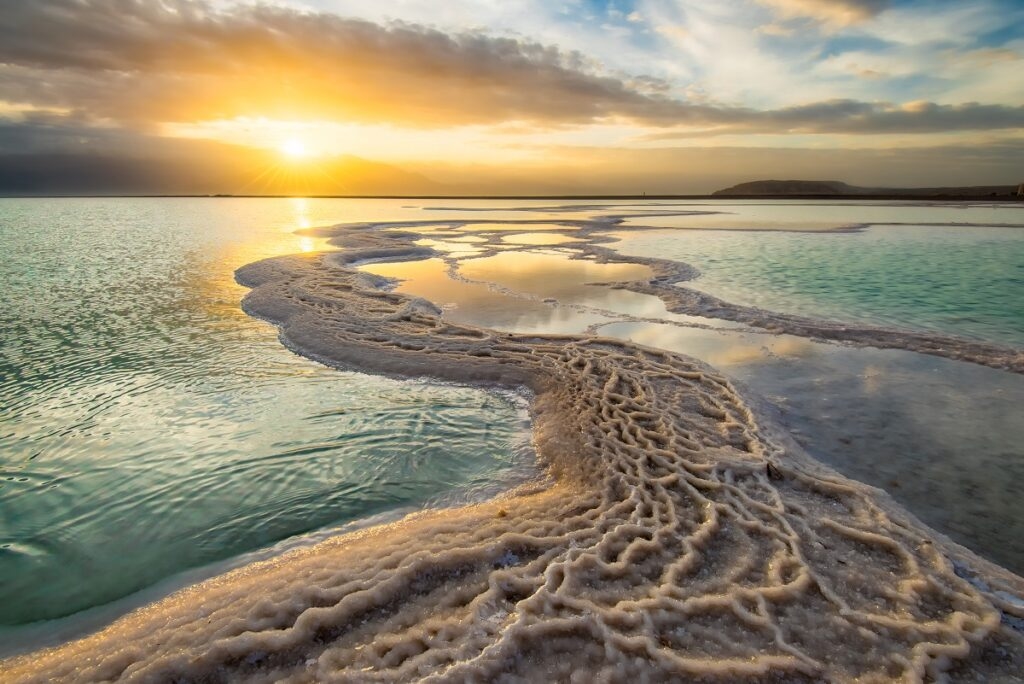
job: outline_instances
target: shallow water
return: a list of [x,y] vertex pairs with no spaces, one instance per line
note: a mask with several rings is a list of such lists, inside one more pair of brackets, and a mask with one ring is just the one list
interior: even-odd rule
[[[535,231],[545,231],[566,230],[566,225],[555,223],[537,223],[521,224],[495,223],[467,223],[457,228],[461,231],[484,232],[496,233],[506,231],[512,231],[523,232],[524,230]],[[512,220],[526,220],[521,214],[512,217]],[[506,213],[500,216],[508,216]]]
[[[895,223],[922,225],[951,224],[1001,225],[1006,223],[1024,225],[1024,208],[1017,204],[997,203],[946,203],[874,201],[765,201],[748,201],[660,202],[652,206],[634,206],[614,213],[628,216],[623,224],[655,227],[758,231],[810,231],[831,230],[842,227]],[[657,214],[675,210],[710,212],[705,214],[685,216],[661,216]]]
[[1024,227],[952,226],[951,221],[1024,220],[1024,211],[1010,208],[1002,212],[986,210],[977,215],[966,209],[946,209],[945,224],[908,226],[882,225],[854,233],[741,232],[682,230],[620,235],[625,239],[611,247],[622,254],[663,258],[688,263],[700,269],[701,277],[686,284],[734,303],[776,311],[868,324],[952,334],[1015,347],[1024,347]]
[[316,223],[401,215],[397,202],[270,200],[0,200],[0,278],[6,291],[0,326],[0,627],[59,617],[114,600],[182,570],[265,546],[284,538],[392,509],[420,505],[460,490],[464,499],[500,490],[532,471],[524,409],[501,396],[481,391],[338,372],[293,355],[279,344],[273,327],[244,315],[237,304],[245,290],[232,281],[236,267],[268,255],[315,249],[319,244],[292,231]]
[[505,235],[500,238],[506,243],[520,245],[555,245],[579,241],[581,239],[567,235],[563,235],[547,233],[519,233],[512,235]]
[[[398,290],[442,303],[452,320],[514,332],[593,332],[692,355],[742,381],[751,391],[778,406],[777,417],[812,455],[852,478],[884,489],[928,523],[958,542],[1018,572],[1024,572],[1024,526],[1016,496],[1017,483],[1024,475],[1024,424],[1019,419],[1019,406],[1024,405],[1024,378],[1017,374],[905,351],[856,348],[814,342],[804,338],[739,330],[728,322],[669,313],[657,297],[595,284],[649,278],[647,267],[572,259],[569,250],[503,253],[481,259],[450,253],[451,265],[439,259],[367,266],[363,269],[403,280]],[[680,245],[728,243],[735,234],[754,241],[786,240],[769,249],[800,251],[816,241],[860,240],[861,234],[746,233],[660,232],[629,234],[616,250],[663,257],[684,253]],[[983,260],[988,248],[971,234],[959,249]],[[865,279],[876,264],[856,260],[846,266],[852,275]],[[875,249],[883,253],[901,238],[886,234]],[[547,317],[523,317],[514,313],[520,306],[547,313]],[[923,265],[907,265],[906,272],[928,271]],[[1009,277],[1002,270],[993,289]],[[897,303],[908,307],[920,299]]]
[[[448,319],[511,332],[598,332],[682,351],[721,367],[782,408],[782,418],[811,453],[852,476],[886,488],[918,514],[966,545],[1019,571],[1024,561],[1014,490],[1024,441],[1013,409],[1024,400],[1021,376],[905,352],[853,349],[732,330],[736,324],[668,313],[658,298],[595,284],[649,277],[649,267],[567,259],[575,242],[562,240],[565,223],[595,216],[674,210],[672,203],[621,205],[470,202],[429,211],[406,201],[298,200],[2,200],[0,204],[0,236],[7,259],[0,267],[10,303],[3,313],[0,514],[0,623],[13,624],[57,616],[104,603],[189,568],[266,547],[280,539],[383,511],[488,494],[531,474],[521,406],[493,393],[333,371],[296,357],[281,347],[271,328],[242,315],[231,273],[238,266],[267,256],[319,249],[322,243],[291,231],[325,223],[451,219],[449,224],[422,228],[424,241],[445,257],[402,263],[366,263],[361,270],[403,280],[394,289],[428,298],[443,308]],[[688,240],[721,246],[722,271],[762,259],[756,240],[781,263],[789,253],[802,284],[789,290],[751,278],[747,297],[876,322],[884,318],[805,284],[829,278],[801,272],[799,254],[816,244],[869,245],[872,231],[830,235],[675,232],[637,234],[617,249],[656,248],[656,256],[690,262]],[[852,216],[892,215],[892,207],[845,205],[831,221],[806,216],[807,207],[783,204],[765,225],[819,224],[832,227]],[[878,260],[849,258],[849,283],[833,282],[837,291],[867,277],[853,267],[883,269],[901,228],[879,235]],[[948,271],[986,257],[986,245],[949,231],[964,253],[939,256]],[[958,323],[931,311],[929,302],[914,295],[895,305],[920,308],[920,326],[956,333]],[[969,332],[993,336],[1020,312],[1012,304]],[[675,210],[760,212],[741,203],[704,203]],[[959,208],[917,207],[917,220],[967,216]],[[929,262],[912,270],[906,289],[943,275]],[[1010,256],[1019,234],[993,228]],[[726,244],[737,235],[753,241],[734,256]],[[517,250],[518,235],[543,249]],[[542,217],[551,223],[502,224],[489,221],[532,221]],[[475,259],[499,243],[508,251]],[[934,233],[924,232],[913,246],[923,248]],[[1001,298],[1015,283],[992,286]],[[997,260],[990,277],[1007,275]]]
[[422,297],[441,307],[448,319],[457,322],[468,322],[502,331],[557,333],[581,331],[594,324],[609,322],[609,318],[596,313],[586,313],[563,307],[557,307],[534,298],[516,297],[491,288],[485,283],[476,283],[453,279],[449,275],[447,265],[437,258],[410,262],[386,263],[371,263],[360,267],[362,271],[401,280],[395,291]]

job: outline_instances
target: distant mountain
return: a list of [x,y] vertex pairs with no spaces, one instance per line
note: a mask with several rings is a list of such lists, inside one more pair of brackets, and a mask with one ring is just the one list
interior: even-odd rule
[[740,184],[714,192],[713,196],[737,196],[760,197],[785,196],[809,197],[860,196],[964,197],[985,197],[1018,195],[1018,186],[937,187],[933,188],[874,188],[854,186],[839,181],[799,180],[759,180]]
[[716,196],[751,195],[838,195],[857,194],[860,189],[839,181],[787,180],[759,180],[740,184],[712,193]]
[[169,148],[153,145],[140,149],[137,153],[120,149],[79,152],[45,152],[21,154],[0,154],[0,195],[208,195],[417,195],[444,194],[448,187],[423,175],[391,165],[348,155],[289,160],[276,152],[202,141],[186,141]]

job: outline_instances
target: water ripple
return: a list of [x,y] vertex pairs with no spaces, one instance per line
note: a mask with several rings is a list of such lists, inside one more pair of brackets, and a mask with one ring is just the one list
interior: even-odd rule
[[515,448],[526,436],[523,411],[497,395],[461,388],[395,381],[333,371],[294,356],[281,347],[272,328],[245,316],[237,306],[242,290],[232,280],[233,269],[261,256],[296,250],[294,203],[284,200],[268,205],[190,200],[0,200],[0,277],[6,290],[0,325],[0,628],[62,616],[119,598],[177,572],[268,545],[288,537],[395,508],[427,504],[449,489],[502,483],[528,461]]

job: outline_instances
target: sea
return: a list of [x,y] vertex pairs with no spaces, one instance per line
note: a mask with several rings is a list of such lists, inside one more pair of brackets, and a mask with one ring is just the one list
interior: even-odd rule
[[690,265],[700,276],[681,284],[740,305],[837,322],[955,337],[1024,351],[1024,207],[1018,204],[883,202],[620,201],[253,198],[12,198],[0,200],[0,637],[0,656],[81,634],[184,584],[354,527],[392,520],[414,511],[481,500],[543,477],[532,450],[527,396],[505,390],[363,374],[298,357],[279,342],[274,326],[244,314],[235,269],[266,257],[334,249],[316,228],[350,223],[383,231],[418,231],[432,254],[421,260],[362,264],[394,289],[431,300],[452,320],[509,332],[603,335],[689,354],[728,374],[748,396],[752,406],[819,461],[853,479],[878,487],[942,534],[1015,572],[1024,573],[1024,515],[1018,503],[1024,478],[1024,377],[1017,373],[912,351],[819,341],[671,311],[656,297],[606,285],[650,277],[643,263],[602,263],[575,250],[594,238],[624,257],[654,257]]

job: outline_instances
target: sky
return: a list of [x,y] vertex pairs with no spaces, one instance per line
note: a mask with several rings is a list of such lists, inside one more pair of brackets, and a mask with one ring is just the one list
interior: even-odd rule
[[5,0],[0,17],[0,194],[216,194],[414,194],[703,193],[744,181],[771,178],[835,179],[866,186],[1010,185],[1024,181],[1024,6],[1020,0],[494,0],[291,0],[265,3],[210,0]]

